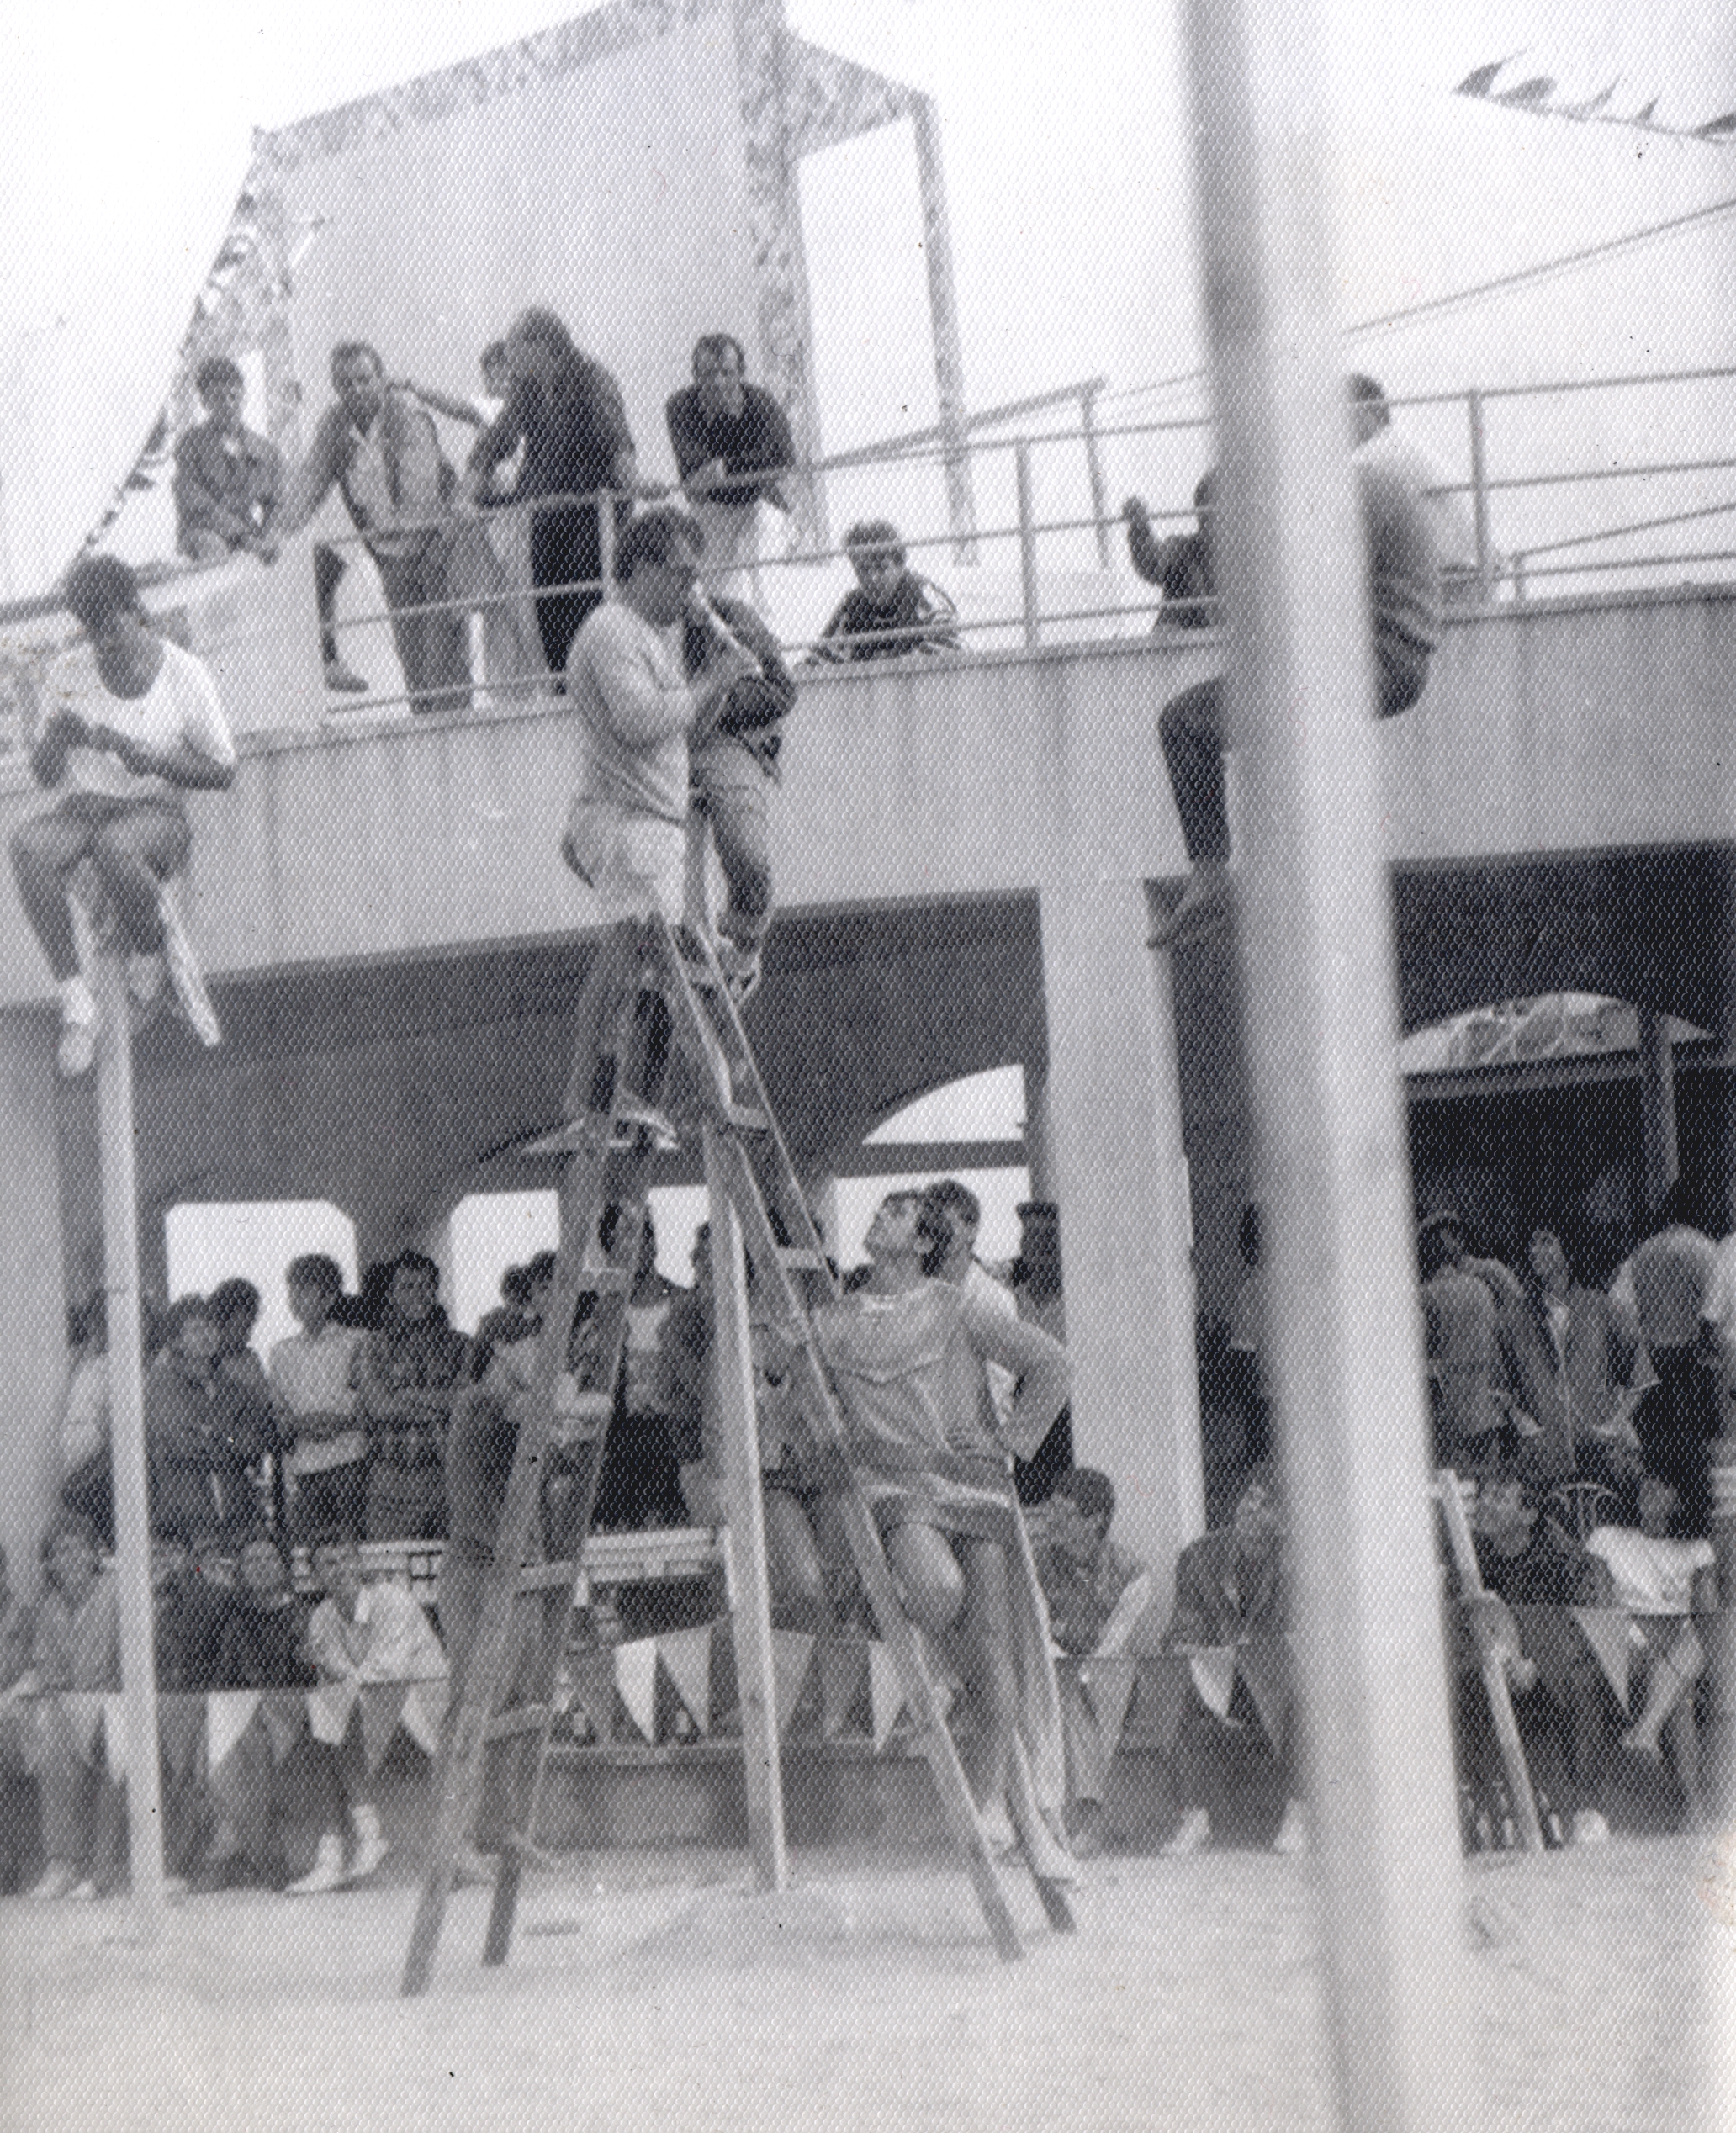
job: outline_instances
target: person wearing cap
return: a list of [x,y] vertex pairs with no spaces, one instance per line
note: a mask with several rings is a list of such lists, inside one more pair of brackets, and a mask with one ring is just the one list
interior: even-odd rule
[[[1181,1719],[1174,1755],[1176,1790],[1183,1818],[1164,1850],[1167,1856],[1184,1856],[1202,1850],[1211,1839],[1215,1821],[1225,1818],[1247,1786],[1275,1761],[1286,1792],[1286,1807],[1273,1848],[1292,1854],[1307,1849],[1306,1815],[1299,1792],[1294,1704],[1288,1690],[1286,1637],[1289,1624],[1281,1493],[1276,1469],[1263,1462],[1249,1469],[1238,1492],[1230,1527],[1209,1532],[1183,1549],[1177,1564],[1175,1604],[1163,1646],[1192,1659],[1194,1690]],[[1284,1718],[1275,1745],[1247,1682],[1244,1655],[1283,1670]],[[1216,1688],[1208,1663],[1226,1654],[1235,1654],[1234,1676],[1221,1708],[1206,1700],[1205,1686]]]

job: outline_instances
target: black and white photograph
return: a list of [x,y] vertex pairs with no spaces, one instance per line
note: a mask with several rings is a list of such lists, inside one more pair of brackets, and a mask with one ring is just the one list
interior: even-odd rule
[[1726,2133],[1736,2113],[1736,24],[1706,0],[246,0],[19,4],[0,45],[0,2125],[43,2133]]

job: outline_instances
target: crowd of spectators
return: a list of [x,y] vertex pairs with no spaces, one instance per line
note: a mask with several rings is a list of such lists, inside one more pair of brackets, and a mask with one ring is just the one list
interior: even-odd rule
[[[544,685],[563,691],[574,638],[606,593],[606,530],[618,540],[640,502],[676,495],[696,526],[712,595],[756,598],[765,511],[787,512],[797,456],[787,416],[772,393],[747,379],[744,347],[727,331],[701,335],[692,350],[692,381],[669,394],[664,421],[676,475],[672,484],[643,475],[618,381],[602,363],[580,348],[556,313],[527,308],[481,354],[484,392],[469,397],[390,373],[378,349],[360,340],[336,344],[329,357],[334,395],[298,465],[287,468],[277,447],[245,426],[243,374],[227,356],[207,359],[195,379],[206,417],[179,437],[174,489],[181,553],[201,564],[245,552],[273,564],[286,539],[311,522],[334,488],[378,573],[412,712],[464,709],[479,673],[495,702]],[[945,593],[910,569],[897,528],[881,518],[852,526],[844,544],[859,583],[826,626],[814,655],[823,660],[885,659],[957,650],[956,611]],[[326,686],[359,693],[368,686],[338,649],[336,600],[347,564],[336,546],[320,541],[312,552]],[[435,416],[473,432],[459,466],[447,456]]]
[[[1696,1617],[1717,1604],[1704,1466],[1729,1401],[1733,1241],[1713,1242],[1679,1188],[1612,1279],[1580,1281],[1557,1230],[1534,1231],[1520,1273],[1476,1252],[1463,1217],[1437,1208],[1419,1225],[1419,1268],[1437,1462],[1468,1495],[1478,1578],[1441,1550],[1453,1726],[1468,1843],[1500,1843],[1515,1807],[1487,1688],[1491,1663],[1505,1674],[1546,1834],[1585,1844],[1606,1837],[1612,1799],[1656,1778],[1690,1825],[1703,1815],[1696,1708],[1707,1658]],[[329,1687],[394,1679],[441,1682],[468,1649],[556,1268],[550,1252],[503,1275],[500,1302],[468,1336],[449,1323],[434,1262],[413,1251],[369,1271],[353,1296],[331,1258],[308,1254],[285,1269],[296,1331],[262,1360],[251,1344],[262,1299],[244,1278],[176,1301],[153,1320],[145,1385],[157,1680],[164,1691]],[[1185,1665],[1170,1744],[1178,1856],[1251,1828],[1285,1851],[1307,1843],[1288,1649],[1289,1588],[1257,1210],[1248,1210],[1234,1355],[1247,1443],[1224,1522],[1183,1550],[1167,1618],[1146,1569],[1114,1540],[1114,1481],[1075,1463],[1064,1411],[1019,1471],[1019,1495],[1059,1672],[1069,1840],[1080,1856],[1101,1848],[1117,1719],[1099,1689],[1104,1667],[1166,1655]],[[17,1876],[33,1854],[18,1835],[31,1802],[40,1819],[35,1886],[47,1897],[104,1888],[124,1871],[120,1795],[50,1690],[111,1694],[119,1686],[103,1317],[99,1298],[77,1315],[62,1434],[64,1507],[42,1540],[40,1592],[26,1605],[0,1568],[0,1871]],[[575,1389],[596,1330],[581,1301],[542,1485],[542,1545],[566,1554],[583,1520],[620,1530],[725,1521],[727,1460],[710,1362],[715,1341],[707,1236],[696,1239],[691,1289],[659,1274],[654,1228],[606,1210],[602,1246],[632,1266],[612,1419],[605,1438]],[[386,1849],[354,1727],[324,1738],[242,1741],[209,1786],[164,1760],[164,1829],[172,1872],[198,1882],[246,1877],[313,1894],[372,1873]],[[832,1497],[749,1264],[749,1326],[774,1622],[814,1635],[872,1631]],[[1018,1260],[992,1270],[976,1254],[981,1208],[966,1186],[942,1179],[920,1198],[922,1276],[961,1290],[973,1326],[1023,1320],[1056,1340],[1066,1328],[1056,1209],[1025,1203]],[[442,1541],[438,1633],[405,1588],[365,1583],[356,1543]],[[985,1426],[1006,1442],[1015,1384],[990,1361],[980,1369]],[[1590,1633],[1563,1638],[1572,1615],[1624,1625],[1621,1680]],[[291,1587],[290,1548],[310,1550],[318,1606]]]

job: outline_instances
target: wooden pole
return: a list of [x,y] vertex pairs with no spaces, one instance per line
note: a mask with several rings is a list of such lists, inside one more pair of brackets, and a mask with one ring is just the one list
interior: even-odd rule
[[1334,296],[1326,58],[1315,0],[1188,0],[1184,12],[1222,497],[1217,554],[1229,635],[1228,702],[1241,798],[1236,832],[1249,1064],[1273,1279],[1273,1376],[1287,1462],[1299,1665],[1333,2061],[1345,2133],[1421,2133],[1478,2122],[1463,2034],[1462,1876],[1425,1447],[1422,1363],[1397,1042],[1389,887],[1382,844],[1369,622]]
[[1643,1143],[1647,1208],[1654,1211],[1680,1173],[1673,1051],[1670,1017],[1643,1006],[1638,1010]]
[[703,1128],[704,1164],[709,1194],[710,1248],[715,1322],[714,1380],[722,1427],[730,1534],[737,1590],[732,1625],[741,1717],[749,1839],[756,1884],[762,1892],[776,1892],[787,1886],[780,1746],[757,1426],[742,1229],[717,1130],[708,1123]]
[[116,1535],[116,1573],[125,1724],[130,1882],[137,1939],[149,1945],[162,1939],[166,1912],[151,1570],[147,1468],[143,1412],[134,1114],[128,993],[121,951],[105,946],[97,954],[97,992],[101,1020],[98,1040],[98,1112],[103,1193],[111,1413],[111,1452]]

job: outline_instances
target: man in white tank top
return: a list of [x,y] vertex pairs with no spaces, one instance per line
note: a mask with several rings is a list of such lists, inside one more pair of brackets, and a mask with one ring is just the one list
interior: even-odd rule
[[164,981],[159,885],[185,866],[192,840],[180,791],[226,789],[233,781],[236,758],[213,679],[198,659],[158,635],[140,605],[135,573],[117,558],[99,555],[81,558],[66,577],[65,601],[88,638],[52,668],[36,713],[30,747],[31,768],[39,783],[61,795],[56,808],[19,826],[10,844],[20,902],[45,954],[60,991],[62,1018],[59,1058],[63,1074],[82,1074],[93,1060],[98,1008],[80,967],[66,892],[68,877],[82,860],[93,862],[129,952],[129,987],[141,1004],[158,998]]

